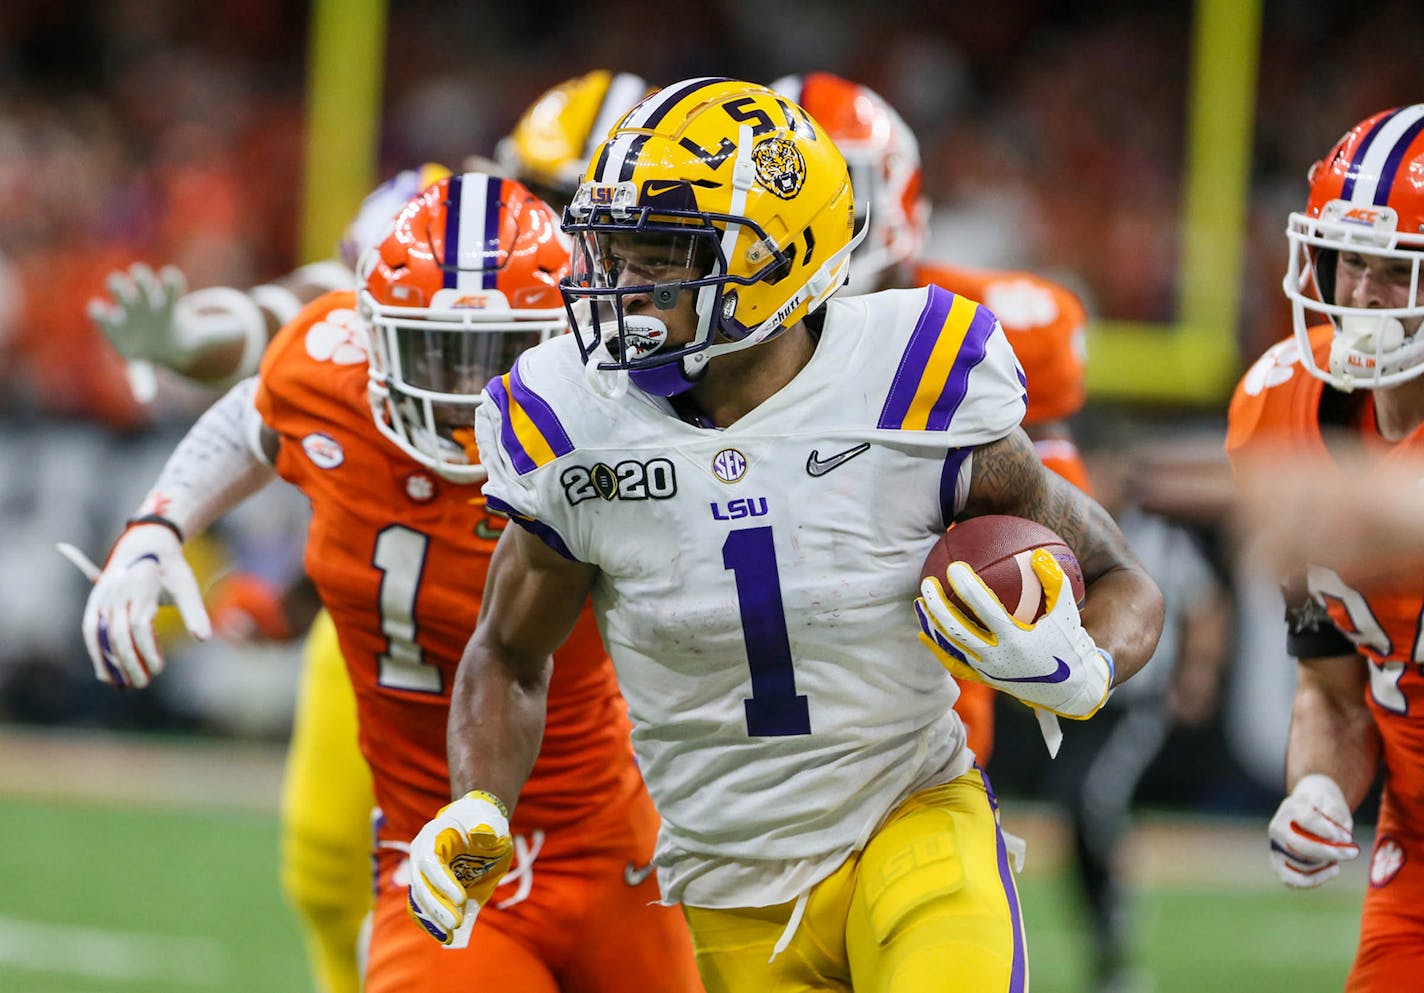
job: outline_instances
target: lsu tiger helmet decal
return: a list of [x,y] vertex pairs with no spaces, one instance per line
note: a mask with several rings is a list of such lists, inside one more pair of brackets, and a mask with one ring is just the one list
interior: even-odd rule
[[[1304,365],[1310,372],[1340,390],[1387,387],[1424,374],[1424,336],[1418,334],[1424,312],[1424,136],[1424,103],[1378,112],[1350,129],[1309,172],[1310,192],[1306,211],[1291,213],[1288,223],[1289,262],[1283,288],[1292,305],[1294,329]],[[1310,344],[1309,327],[1325,320],[1335,325],[1327,369],[1320,366]],[[1341,275],[1356,285],[1368,279],[1368,286],[1350,299],[1336,299]]]
[[[661,89],[634,106],[597,150],[564,219],[564,230],[575,237],[574,273],[562,286],[578,343],[591,370],[627,370],[632,383],[654,395],[671,396],[693,387],[710,358],[769,340],[822,306],[845,282],[853,239],[854,199],[844,158],[824,131],[797,105],[763,86],[722,78],[694,78]],[[674,309],[681,294],[692,294],[697,325],[690,341],[673,343],[658,312]]]
[[864,239],[853,255],[847,293],[858,294],[883,288],[888,275],[893,281],[895,268],[916,258],[923,249],[929,222],[930,205],[922,190],[922,171],[918,143],[912,131],[890,104],[870,88],[824,71],[783,77],[772,83],[771,88],[805,109],[827,132],[846,159],[855,193],[856,231],[866,230]]
[[515,180],[481,173],[462,173],[438,181],[404,206],[387,237],[363,256],[358,273],[358,310],[370,338],[368,395],[377,429],[415,460],[455,482],[483,480],[484,469],[468,457],[465,443],[455,435],[471,429],[483,388],[490,379],[507,372],[521,351],[567,328],[558,285],[570,270],[570,254],[553,211]]
[[646,80],[633,74],[596,70],[560,83],[537,98],[524,113],[510,134],[497,143],[495,158],[503,170],[518,179],[548,203],[561,210],[570,201],[581,180],[592,152],[624,113],[653,89]]

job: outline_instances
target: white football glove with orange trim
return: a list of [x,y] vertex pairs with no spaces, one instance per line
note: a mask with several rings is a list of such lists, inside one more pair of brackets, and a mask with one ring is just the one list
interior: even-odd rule
[[1286,886],[1298,889],[1314,888],[1339,875],[1341,862],[1353,860],[1361,851],[1352,838],[1353,824],[1351,811],[1338,785],[1328,775],[1312,774],[1302,778],[1280,805],[1269,823],[1270,859],[1273,870]]
[[512,863],[513,849],[506,808],[498,798],[484,791],[473,791],[443,807],[437,815],[422,828],[410,845],[411,880],[408,891],[408,913],[424,930],[443,945],[453,948],[464,948],[479,911],[489,899]]
[[950,601],[938,577],[928,577],[920,584],[921,596],[914,601],[923,641],[956,678],[978,680],[1029,705],[1073,720],[1090,718],[1105,702],[1113,685],[1114,667],[1110,655],[1097,647],[1083,626],[1064,570],[1050,552],[1038,548],[1030,561],[1043,587],[1047,611],[1033,624],[1017,620],[966,562],[951,562],[945,576],[952,590],[978,619],[967,616]]

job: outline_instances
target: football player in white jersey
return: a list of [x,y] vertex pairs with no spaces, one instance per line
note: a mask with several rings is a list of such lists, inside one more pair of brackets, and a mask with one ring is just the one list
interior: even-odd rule
[[[459,669],[448,733],[454,801],[412,843],[411,905],[446,929],[468,924],[509,846],[504,808],[516,801],[539,744],[551,655],[590,594],[629,709],[641,768],[664,822],[655,861],[665,901],[684,906],[708,991],[1027,989],[1027,964],[1017,897],[991,791],[967,752],[946,665],[1057,714],[1084,719],[1152,654],[1161,626],[1161,597],[1102,508],[1043,468],[1019,425],[1024,409],[1022,371],[991,312],[935,286],[835,301],[853,246],[853,198],[844,158],[802,109],[757,84],[702,77],[670,85],[640,102],[601,144],[564,219],[581,255],[564,295],[577,330],[523,354],[511,373],[490,382],[476,421],[489,501],[524,526],[506,529],[492,561],[481,619]],[[1049,607],[1037,624],[1018,623],[962,562],[920,586],[923,558],[952,519],[990,513],[1018,514],[1051,526],[1076,550],[1089,584],[1081,615],[1058,563],[1044,551],[1033,558]],[[947,597],[950,586],[975,619]]]

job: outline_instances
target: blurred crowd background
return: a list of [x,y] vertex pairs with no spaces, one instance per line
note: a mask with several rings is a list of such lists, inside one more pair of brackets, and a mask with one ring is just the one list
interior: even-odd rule
[[[103,291],[105,274],[136,259],[179,265],[193,287],[268,281],[299,263],[310,10],[305,3],[271,0],[195,4],[176,0],[7,0],[0,8],[0,722],[257,735],[278,740],[286,733],[297,661],[287,648],[172,645],[170,673],[148,694],[117,694],[93,682],[78,632],[86,581],[53,550],[67,540],[100,559],[174,442],[212,396],[167,379],[153,404],[135,401],[121,361],[88,322],[85,301]],[[896,106],[918,134],[935,218],[928,256],[952,262],[1033,269],[1080,293],[1094,319],[1170,325],[1176,315],[1194,3],[999,1],[991,5],[950,0],[746,0],[685,4],[391,0],[388,12],[378,176],[430,160],[456,165],[471,153],[488,153],[534,97],[558,81],[597,67],[633,71],[656,83],[707,73],[768,81],[785,73],[827,69],[873,86]],[[1120,401],[1094,396],[1076,426],[1086,448],[1109,453],[1153,510],[1182,524],[1235,605],[1223,630],[1223,705],[1203,724],[1179,729],[1142,787],[1147,801],[1186,808],[1257,812],[1275,805],[1292,681],[1273,592],[1219,516],[1226,394],[1193,404]],[[1240,314],[1214,333],[1236,343],[1241,368],[1290,329],[1282,291],[1286,213],[1304,203],[1306,167],[1356,120],[1385,107],[1424,99],[1424,5],[1406,0],[1349,5],[1266,0],[1262,13]],[[303,508],[291,493],[273,492],[228,523],[206,555],[209,576],[239,547],[249,567],[279,575],[299,558]],[[1042,773],[1041,744],[1019,708],[1006,714],[995,761],[1001,781],[1030,791]]]

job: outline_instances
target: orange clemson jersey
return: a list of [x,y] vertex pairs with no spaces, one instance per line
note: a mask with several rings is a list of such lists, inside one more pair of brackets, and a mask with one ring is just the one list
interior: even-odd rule
[[1085,402],[1085,310],[1077,296],[1065,287],[1028,272],[972,269],[938,264],[919,264],[914,274],[916,286],[933,283],[985,304],[999,319],[1027,377],[1028,403],[1024,426],[1061,419],[1076,413]]
[[[479,484],[451,484],[411,459],[375,429],[367,394],[367,338],[355,310],[353,292],[328,293],[305,308],[270,344],[261,366],[257,405],[265,424],[281,436],[277,472],[307,495],[312,511],[304,564],[335,624],[357,698],[361,748],[371,768],[376,797],[392,836],[411,838],[449,798],[445,732],[453,675],[478,616],[490,556],[505,521],[487,511]],[[642,787],[631,754],[627,714],[590,613],[586,611],[568,642],[555,656],[542,749],[515,811],[514,831],[553,827],[580,820],[592,809],[618,803]]]
[[[1383,736],[1393,798],[1404,805],[1405,823],[1424,824],[1424,780],[1401,788],[1403,778],[1417,778],[1424,749],[1424,722],[1409,719],[1424,716],[1424,587],[1416,562],[1381,563],[1369,569],[1335,570],[1328,561],[1309,565],[1306,580],[1311,594],[1327,611],[1331,621],[1369,662],[1370,703]],[[1416,462],[1424,453],[1424,426],[1395,443],[1382,442],[1374,431],[1372,393],[1343,394],[1306,372],[1293,337],[1272,347],[1249,370],[1237,388],[1229,410],[1227,450],[1236,469],[1280,452],[1327,457],[1326,436],[1332,429],[1356,432],[1376,454],[1375,466],[1383,470],[1400,461]],[[1329,325],[1310,329],[1317,363],[1327,368],[1332,329]],[[1353,481],[1362,489],[1370,486],[1369,471]]]

